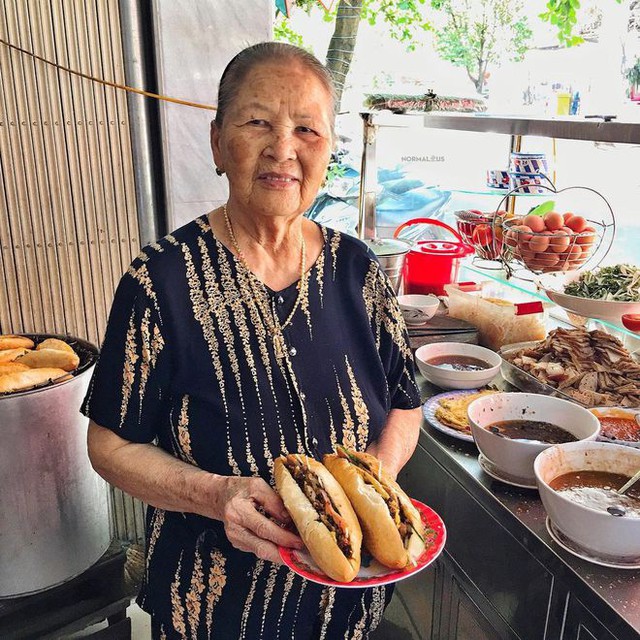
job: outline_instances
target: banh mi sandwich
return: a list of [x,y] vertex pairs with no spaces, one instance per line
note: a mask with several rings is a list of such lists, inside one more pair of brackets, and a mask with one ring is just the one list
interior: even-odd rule
[[414,565],[425,548],[424,531],[419,513],[403,490],[384,470],[380,461],[372,455],[338,447],[336,454],[325,455],[323,461],[325,465],[343,488],[356,512],[362,529],[364,545],[375,559],[385,566],[400,569]]
[[307,456],[299,454],[289,454],[275,459],[275,478],[276,488],[303,541],[316,564],[325,574],[334,580],[342,582],[351,582],[359,572],[362,535],[358,519],[341,486],[321,463]]

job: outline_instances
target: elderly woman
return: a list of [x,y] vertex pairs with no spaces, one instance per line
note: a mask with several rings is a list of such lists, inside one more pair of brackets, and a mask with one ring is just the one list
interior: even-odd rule
[[155,638],[273,639],[278,638],[365,638],[379,622],[390,594],[385,588],[337,589],[309,583],[281,564],[277,546],[302,548],[280,499],[272,488],[274,459],[285,452],[300,452],[319,458],[340,443],[378,455],[391,473],[397,473],[414,451],[419,428],[419,399],[404,327],[390,283],[362,242],[322,227],[303,217],[324,179],[334,140],[334,94],[330,77],[320,62],[304,51],[285,44],[265,43],[244,50],[228,64],[220,83],[217,115],[211,129],[211,143],[218,174],[226,173],[229,183],[229,202],[146,248],[134,261],[117,289],[100,358],[83,410],[90,417],[89,450],[94,467],[110,482],[149,505],[146,574],[138,602],[151,616]]

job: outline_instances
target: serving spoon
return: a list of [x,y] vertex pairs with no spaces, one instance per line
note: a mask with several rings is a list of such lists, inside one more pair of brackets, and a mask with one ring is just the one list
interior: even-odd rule
[[640,470],[631,478],[619,489],[616,491],[620,494],[623,494],[634,484],[640,479]]
[[[631,478],[619,489],[617,491],[618,494],[622,495],[636,482],[640,479],[640,470]],[[618,506],[612,506],[607,508],[608,513],[616,517],[622,517],[626,515],[626,511],[624,507]]]

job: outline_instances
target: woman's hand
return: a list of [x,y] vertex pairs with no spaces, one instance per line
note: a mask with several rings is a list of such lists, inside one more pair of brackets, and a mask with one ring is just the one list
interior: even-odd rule
[[259,557],[274,562],[280,563],[277,545],[298,548],[304,547],[300,538],[282,527],[292,522],[280,498],[262,478],[222,476],[210,473],[182,461],[153,445],[130,442],[91,421],[89,426],[88,449],[91,462],[98,473],[113,485],[152,506],[176,512],[195,513],[222,521],[229,539],[236,548],[254,553]]
[[261,478],[231,477],[218,477],[221,481],[216,493],[215,517],[224,523],[226,535],[234,547],[240,550],[253,553],[259,558],[276,563],[281,563],[277,545],[299,549],[304,547],[301,538],[284,528],[292,522],[278,494]]

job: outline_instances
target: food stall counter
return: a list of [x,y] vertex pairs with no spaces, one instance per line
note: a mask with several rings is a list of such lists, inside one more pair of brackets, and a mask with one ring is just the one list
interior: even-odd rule
[[[399,482],[412,496],[429,504],[442,516],[447,527],[447,544],[435,570],[397,586],[420,637],[461,638],[521,638],[542,639],[588,637],[610,640],[640,638],[640,569],[608,568],[579,558],[560,547],[547,531],[546,514],[537,490],[513,487],[493,479],[480,467],[476,445],[445,435],[424,420],[416,452],[399,477]],[[425,401],[441,391],[419,376],[422,397]],[[500,380],[499,387],[508,389],[507,383]]]

